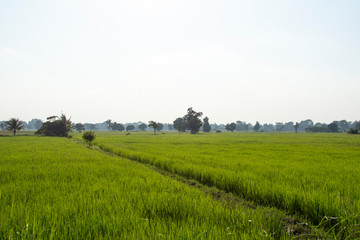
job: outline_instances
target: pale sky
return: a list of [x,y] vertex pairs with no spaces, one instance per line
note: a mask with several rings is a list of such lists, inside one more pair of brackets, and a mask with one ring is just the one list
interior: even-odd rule
[[36,0],[32,1],[0,0],[0,121],[15,117],[28,121],[35,117],[45,120],[47,116],[65,114],[75,122],[102,122],[108,119],[119,122],[155,121],[170,122],[185,114],[188,106],[207,115],[212,123],[226,123],[240,120],[250,122],[271,123],[311,119],[315,122],[328,122],[345,119],[349,121],[360,120],[360,0],[306,0],[290,1],[286,0],[210,1],[181,0],[177,1],[162,0],[114,1],[75,0],[61,1]]

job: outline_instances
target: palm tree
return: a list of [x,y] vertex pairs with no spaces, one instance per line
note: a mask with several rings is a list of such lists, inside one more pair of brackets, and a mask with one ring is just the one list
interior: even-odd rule
[[11,118],[10,120],[5,122],[5,129],[9,131],[13,131],[15,137],[15,135],[17,130],[19,130],[24,129],[24,125],[22,124],[26,123],[22,121],[17,118]]

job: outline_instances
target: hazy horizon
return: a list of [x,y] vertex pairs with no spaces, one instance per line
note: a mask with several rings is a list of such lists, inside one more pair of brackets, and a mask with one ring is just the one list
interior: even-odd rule
[[188,106],[210,118],[210,123],[227,123],[239,120],[254,123],[297,122],[308,119],[318,122],[328,123],[336,120],[359,121],[358,104],[360,100],[360,1],[264,1],[167,1],[163,0],[122,2],[114,1],[4,1],[0,2],[0,121],[15,117],[28,121],[34,118],[45,120],[47,116],[65,114],[75,122],[99,123],[109,119],[122,123],[154,120],[159,122],[170,123],[178,117],[185,115]]

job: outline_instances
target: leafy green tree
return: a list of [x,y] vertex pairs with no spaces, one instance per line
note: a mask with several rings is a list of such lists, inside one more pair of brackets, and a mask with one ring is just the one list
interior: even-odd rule
[[298,132],[299,124],[297,121],[295,125],[294,123],[295,134],[296,133]]
[[135,126],[133,125],[129,125],[127,126],[126,127],[126,131],[131,131],[135,129]]
[[337,126],[336,122],[331,122],[333,123],[330,123],[327,127],[330,132],[338,132],[338,124]]
[[233,122],[229,124],[226,124],[225,129],[228,131],[234,132],[232,131],[236,130],[237,126],[236,123]]
[[26,123],[22,121],[17,118],[11,118],[11,119],[5,122],[5,130],[12,131],[13,131],[14,136],[16,135],[16,131],[23,129],[24,129],[24,124]]
[[84,125],[80,123],[76,123],[74,126],[74,129],[79,132],[84,131],[85,131],[85,126]]
[[203,130],[205,132],[210,132],[211,131],[211,127],[209,123],[209,119],[210,118],[206,117],[202,120],[204,121]]
[[192,109],[192,107],[190,107],[189,109],[188,107],[187,113],[184,117],[186,123],[186,127],[189,129],[191,134],[195,134],[199,132],[199,130],[203,123],[201,119],[199,118],[202,116],[202,112],[197,112]]
[[254,127],[253,128],[254,131],[258,132],[260,129],[260,125],[258,121],[256,121],[256,123]]
[[71,132],[72,126],[71,120],[66,118],[66,117],[63,113],[60,117],[54,116],[49,117],[47,122],[44,123],[39,130],[35,132],[36,135],[53,136],[67,137],[69,132]]
[[145,131],[145,130],[147,127],[148,126],[144,123],[142,123],[138,125],[138,127],[141,131]]
[[110,131],[112,123],[112,120],[110,119],[106,120],[105,122],[108,126],[109,131]]
[[184,118],[180,118],[181,117],[177,118],[177,119],[173,121],[173,125],[174,129],[176,129],[179,133],[181,132],[185,132],[186,130],[186,123]]
[[149,122],[148,126],[154,129],[154,135],[156,135],[156,132],[159,128],[159,123],[158,123],[154,121],[149,121]]
[[83,133],[82,137],[85,142],[89,144],[90,147],[92,141],[94,140],[96,136],[94,131],[87,131]]
[[113,131],[123,131],[125,129],[123,125],[115,122],[111,124],[111,127]]

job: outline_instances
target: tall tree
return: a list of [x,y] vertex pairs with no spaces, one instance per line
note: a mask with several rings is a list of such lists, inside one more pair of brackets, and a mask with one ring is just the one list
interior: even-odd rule
[[14,136],[16,135],[16,131],[23,129],[24,129],[24,123],[26,123],[22,121],[17,118],[11,118],[10,120],[5,122],[5,129],[9,131],[13,131]]
[[254,127],[253,126],[253,131],[254,129],[257,133],[260,129],[260,125],[258,121],[256,121],[256,123]]
[[186,124],[187,128],[189,129],[191,134],[195,134],[199,132],[199,130],[203,123],[201,119],[199,118],[202,116],[202,112],[197,112],[192,109],[192,107],[190,107],[189,109],[188,107],[187,113],[184,117]]
[[295,134],[296,133],[298,132],[299,124],[297,121],[295,125],[294,123]]
[[338,132],[338,124],[337,126],[336,122],[331,122],[333,123],[330,123],[327,127],[330,132]]
[[203,127],[203,131],[206,132],[210,132],[211,131],[211,127],[209,123],[209,119],[210,118],[206,117],[202,120],[204,121]]
[[184,118],[181,117],[177,118],[177,119],[173,121],[173,125],[174,129],[176,129],[179,133],[181,132],[185,132],[186,130],[186,123]]
[[159,123],[158,123],[154,121],[149,121],[149,122],[148,126],[154,129],[154,135],[156,135],[156,132],[159,128]]
[[111,128],[112,120],[110,119],[106,120],[105,122],[108,126],[108,127],[109,132]]
[[232,132],[235,130],[236,130],[237,125],[233,122],[232,123],[228,124],[230,123],[226,124],[225,129]]

